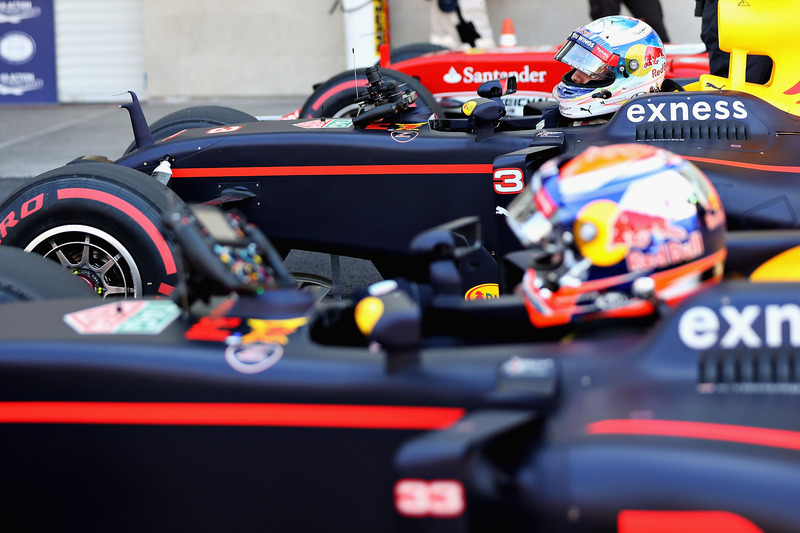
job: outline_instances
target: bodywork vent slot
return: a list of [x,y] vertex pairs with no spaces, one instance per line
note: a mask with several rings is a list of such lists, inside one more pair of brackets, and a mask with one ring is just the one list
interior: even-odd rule
[[718,391],[720,386],[738,392],[750,392],[779,391],[800,394],[800,351],[786,348],[772,349],[752,349],[713,351],[702,353],[699,362],[698,383],[702,386],[715,386]]
[[710,140],[743,141],[751,140],[749,126],[741,121],[727,120],[707,120],[705,121],[685,121],[655,122],[636,125],[636,141],[673,140]]

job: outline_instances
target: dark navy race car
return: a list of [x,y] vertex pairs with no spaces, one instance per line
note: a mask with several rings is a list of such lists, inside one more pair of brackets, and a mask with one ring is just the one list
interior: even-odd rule
[[[175,253],[165,239],[161,218],[175,195],[187,203],[209,202],[237,208],[264,230],[284,254],[295,248],[371,260],[386,278],[411,269],[406,243],[419,231],[462,216],[479,216],[483,226],[484,251],[474,256],[474,276],[463,291],[486,282],[497,282],[495,260],[519,247],[506,227],[504,213],[509,201],[525,189],[526,181],[542,162],[559,155],[572,156],[590,146],[624,142],[652,143],[684,156],[703,169],[718,189],[732,229],[797,228],[800,191],[795,185],[800,138],[797,118],[752,95],[735,91],[685,92],[651,94],[632,100],[605,125],[535,130],[536,117],[504,118],[501,105],[491,98],[482,98],[470,118],[432,120],[412,108],[354,124],[350,119],[327,119],[243,122],[213,125],[208,118],[200,128],[195,114],[210,110],[189,110],[185,122],[179,115],[152,129],[159,141],[149,141],[150,130],[137,126],[138,146],[117,161],[79,160],[27,182],[0,206],[0,241],[55,259],[89,241],[95,255],[91,264],[78,258],[59,260],[69,268],[86,268],[86,276],[101,292],[120,291],[132,296],[169,292],[179,280]],[[166,169],[167,188],[151,175],[156,169]]]
[[[109,302],[66,284],[76,280],[65,271],[30,268],[17,279],[55,281],[66,276],[58,299],[37,300],[14,292],[0,308],[0,528],[11,531],[320,531],[661,531],[794,532],[800,520],[796,497],[800,475],[800,360],[796,351],[800,317],[796,283],[725,282],[654,318],[599,323],[570,328],[533,329],[521,300],[513,295],[473,302],[443,290],[453,281],[462,245],[437,228],[415,239],[438,250],[426,256],[431,275],[427,283],[387,280],[351,300],[315,302],[315,291],[297,291],[278,254],[260,232],[238,216],[205,205],[167,211],[168,250],[180,250],[186,278],[170,299],[148,297]],[[184,290],[220,287],[231,296],[185,306]],[[0,247],[0,264],[17,264],[11,247]]]

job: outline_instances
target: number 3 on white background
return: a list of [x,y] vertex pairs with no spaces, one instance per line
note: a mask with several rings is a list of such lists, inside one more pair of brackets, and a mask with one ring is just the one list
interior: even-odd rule
[[494,171],[493,179],[495,192],[499,194],[515,194],[523,191],[525,187],[524,176],[522,170],[515,168],[501,168]]

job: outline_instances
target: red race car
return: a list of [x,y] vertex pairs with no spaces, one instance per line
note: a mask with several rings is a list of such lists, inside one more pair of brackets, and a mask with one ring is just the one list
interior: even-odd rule
[[[383,45],[380,63],[383,74],[417,91],[419,100],[433,109],[439,116],[460,115],[460,106],[474,96],[478,86],[485,81],[506,76],[517,76],[517,93],[503,97],[508,116],[523,116],[526,104],[551,99],[553,88],[570,68],[553,58],[561,45],[525,47],[521,46],[460,50],[437,49],[436,45],[418,44],[399,48],[390,54],[387,46]],[[357,87],[359,97],[366,94],[367,79],[363,69],[358,69],[355,76],[353,71],[343,72],[318,85],[300,110],[290,116],[308,118],[352,116],[358,109],[355,96]],[[709,73],[708,56],[703,44],[667,44],[665,48],[667,59],[667,78],[682,80],[695,80],[702,74]]]

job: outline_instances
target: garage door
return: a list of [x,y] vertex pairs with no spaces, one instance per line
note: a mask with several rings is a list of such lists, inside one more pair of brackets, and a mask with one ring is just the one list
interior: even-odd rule
[[142,101],[146,99],[146,80],[144,60],[142,14],[142,0],[56,0],[54,4],[55,24],[56,62],[59,103],[118,102],[121,97],[114,97],[115,94],[129,90],[135,91]]

